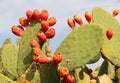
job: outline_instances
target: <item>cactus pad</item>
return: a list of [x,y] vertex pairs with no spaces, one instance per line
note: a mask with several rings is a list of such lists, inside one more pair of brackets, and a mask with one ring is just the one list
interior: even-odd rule
[[17,78],[18,74],[17,76],[17,60],[18,50],[18,46],[12,45],[11,40],[9,37],[8,40],[7,38],[3,44],[1,52],[1,60],[3,68],[5,71],[5,72],[9,72],[6,74],[11,74],[7,76],[10,76],[11,75],[15,78]]
[[32,54],[33,56],[32,50],[30,46],[30,41],[34,39],[34,40],[38,40],[37,37],[38,30],[39,32],[41,28],[40,23],[35,23],[33,24],[28,27],[27,26],[28,30],[27,28],[23,36],[20,41],[19,47],[18,60],[18,68],[19,66],[18,71],[19,75],[20,74],[24,73],[26,69],[30,66],[33,61],[32,58]]
[[49,63],[51,64],[45,64],[44,66],[44,64],[40,66],[39,70],[40,74],[40,82],[43,83],[59,83],[60,79],[57,72],[57,65],[55,64]]
[[100,49],[102,46],[104,38],[102,28],[101,26],[94,24],[88,24],[90,25],[86,25],[79,27],[81,28],[76,28],[78,29],[74,30],[65,38],[56,51],[57,52],[59,52],[63,54],[63,59],[61,63],[59,64],[62,66],[66,67],[70,70],[74,70],[74,69],[79,67],[88,63],[90,63],[90,61],[96,60],[96,56],[99,56]]
[[[110,14],[104,10],[98,7],[95,7],[93,10],[93,22],[97,24],[101,24],[99,25],[103,26],[103,30],[105,38],[104,43],[102,50],[101,50],[103,55],[114,64],[118,66],[120,66],[120,50],[119,45],[120,47],[120,41],[119,43],[120,39],[120,36],[119,38],[120,32],[119,34],[120,29],[120,25],[118,21]],[[113,37],[110,39],[111,40],[107,39],[106,35],[106,31],[109,29],[113,31]]]
[[[39,68],[40,76],[40,82],[43,83],[59,83],[60,79],[57,73],[57,69],[58,65],[51,63],[47,63],[49,64],[41,64]],[[48,48],[49,42],[50,41],[47,41],[42,47],[42,51],[46,56],[46,52]]]

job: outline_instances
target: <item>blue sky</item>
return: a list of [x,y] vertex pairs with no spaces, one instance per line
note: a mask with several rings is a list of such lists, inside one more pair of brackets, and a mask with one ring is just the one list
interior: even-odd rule
[[[113,10],[117,8],[120,8],[120,1],[118,0],[10,0],[12,1],[5,0],[1,0],[0,3],[0,46],[3,42],[5,38],[10,37],[14,40],[12,41],[15,42],[16,36],[11,33],[11,26],[14,25],[18,25],[19,23],[18,21],[20,17],[24,17],[25,15],[26,10],[31,9],[31,10],[35,9],[39,9],[41,11],[43,9],[47,9],[49,12],[50,16],[52,16],[56,18],[57,19],[57,23],[54,27],[56,30],[56,34],[55,38],[52,39],[50,44],[50,48],[54,50],[58,47],[58,46],[71,30],[67,24],[67,18],[69,17],[73,17],[73,15],[78,14],[81,16],[85,24],[86,22],[84,16],[85,11],[92,11],[92,10],[95,6],[99,6],[103,8],[109,12],[112,13]],[[120,22],[120,15],[116,17]]]
[[[0,46],[3,42],[5,38],[10,37],[14,40],[12,41],[15,42],[16,36],[12,34],[10,30],[12,25],[18,25],[19,23],[18,21],[20,17],[24,17],[25,15],[26,10],[31,9],[31,10],[35,9],[39,9],[41,11],[43,9],[47,9],[49,12],[50,16],[52,16],[56,17],[57,21],[57,23],[53,28],[57,29],[56,30],[56,34],[55,38],[51,40],[51,44],[50,47],[55,50],[60,43],[66,36],[71,30],[68,26],[67,23],[67,18],[69,17],[73,17],[73,15],[78,14],[81,16],[84,21],[85,24],[86,22],[84,16],[84,12],[87,11],[92,11],[92,10],[95,6],[99,6],[103,8],[109,12],[112,13],[112,11],[116,8],[120,8],[120,1],[116,0],[83,0],[72,0],[68,1],[64,0],[31,0],[10,0],[12,1],[5,0],[1,0],[0,5],[1,10],[0,11]],[[120,18],[120,14],[117,18],[119,20],[118,18]]]

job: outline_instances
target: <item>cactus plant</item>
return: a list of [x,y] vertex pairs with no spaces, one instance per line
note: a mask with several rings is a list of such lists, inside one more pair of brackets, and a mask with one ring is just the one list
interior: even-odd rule
[[[54,29],[50,27],[56,24],[56,20],[53,16],[49,18],[49,14],[47,10],[42,10],[41,14],[36,8],[33,12],[30,10],[26,11],[26,16],[28,17],[23,17],[19,19],[20,25],[16,26],[17,25],[12,26],[12,29],[11,29],[14,34],[18,36],[17,41],[16,39],[16,44],[13,45],[12,42],[11,38],[7,38],[4,42],[0,48],[0,82],[7,83],[70,83],[91,83],[95,82],[100,83],[109,81],[114,83],[120,81],[119,69],[120,65],[119,48],[120,43],[119,42],[119,28],[120,26],[118,21],[114,18],[116,14],[114,15],[109,14],[108,12],[98,7],[95,7],[92,12],[92,16],[90,12],[85,12],[85,17],[88,22],[88,24],[83,24],[82,20],[78,14],[74,15],[74,19],[70,18],[67,21],[72,30],[66,37],[58,47],[55,52],[56,53],[49,52],[48,51],[50,39],[54,37],[56,33]],[[98,70],[93,71],[86,66],[86,64],[91,64],[96,62],[101,58],[99,57],[103,57],[104,61]],[[81,26],[76,27],[75,23],[77,23]],[[62,70],[60,72],[60,69],[64,69]],[[55,55],[58,53],[58,56]],[[31,43],[31,41],[35,41]],[[94,73],[97,72],[97,74]]]

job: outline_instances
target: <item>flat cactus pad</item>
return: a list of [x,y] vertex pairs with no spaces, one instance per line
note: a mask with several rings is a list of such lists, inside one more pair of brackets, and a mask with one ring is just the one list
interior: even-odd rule
[[90,61],[96,60],[96,56],[99,56],[100,48],[102,47],[104,36],[103,37],[103,32],[101,26],[94,24],[88,24],[83,26],[82,26],[78,28],[75,30],[74,30],[65,38],[56,51],[57,52],[59,52],[63,54],[63,59],[61,63],[60,64],[61,66],[65,66],[66,67],[70,70],[72,70],[88,63],[90,63]]
[[1,58],[2,66],[4,70],[5,71],[9,73],[5,73],[10,75],[7,75],[8,77],[12,75],[14,78],[17,78],[18,74],[17,73],[17,61],[18,49],[19,47],[12,44],[11,39],[9,38],[7,38],[3,44],[1,52],[1,56],[0,54]]
[[18,61],[18,68],[19,66],[18,71],[19,75],[20,74],[24,73],[27,68],[31,65],[33,61],[32,58],[33,55],[32,50],[30,46],[30,41],[33,40],[38,40],[37,35],[37,34],[40,30],[41,28],[40,23],[34,23],[34,24],[27,27],[28,28],[25,32],[23,36],[20,41],[19,46]]

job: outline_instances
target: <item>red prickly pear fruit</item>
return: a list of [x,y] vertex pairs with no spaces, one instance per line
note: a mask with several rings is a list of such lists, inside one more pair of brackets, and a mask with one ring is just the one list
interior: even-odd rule
[[106,31],[106,35],[109,40],[111,39],[113,35],[113,31],[109,29],[109,30]]
[[42,20],[41,22],[41,26],[44,32],[45,32],[49,29],[49,25],[48,21]]
[[46,35],[42,32],[38,32],[37,36],[40,41],[44,43],[45,41],[46,43],[47,39]]
[[94,71],[90,68],[87,68],[87,72],[90,74]]
[[119,9],[115,9],[113,12],[112,16],[114,17],[118,15],[119,13]]
[[82,26],[83,24],[83,22],[81,18],[77,13],[75,16],[74,14],[74,18],[75,22],[79,23],[78,24]]
[[26,15],[28,19],[32,19],[33,18],[33,14],[32,10],[27,10],[26,13]]
[[24,27],[27,27],[29,24],[29,22],[27,18],[21,17],[19,20],[20,25]]
[[34,55],[41,55],[42,54],[42,50],[38,47],[34,47],[32,48],[33,50]]
[[92,19],[92,16],[90,12],[88,11],[85,12],[85,17],[88,23],[91,23]]
[[72,18],[68,18],[67,22],[70,28],[71,27],[73,30],[76,29],[75,22]]
[[67,77],[69,74],[69,70],[68,69],[64,67],[62,67],[58,68],[57,72],[58,70],[58,75],[61,77]]
[[47,20],[49,15],[48,11],[44,9],[44,10],[41,11],[40,18],[42,20]]
[[46,64],[51,62],[52,58],[50,57],[48,57],[44,55],[38,55],[40,56],[36,57],[37,58],[33,60],[36,62],[42,64]]
[[24,32],[24,30],[22,26],[18,26],[14,25],[11,27],[12,32],[17,36],[23,36]]
[[45,33],[46,37],[49,39],[54,37],[55,35],[55,29],[53,28],[48,29]]
[[37,47],[40,48],[40,44],[35,40],[31,40],[33,41],[30,41],[30,45],[33,49],[33,47]]
[[63,79],[66,79],[64,80],[65,82],[66,83],[74,83],[75,80],[73,76],[69,75]]
[[53,56],[53,63],[56,64],[60,63],[62,60],[62,54],[58,52],[54,54],[56,55]]
[[52,17],[48,19],[49,26],[52,26],[56,24],[56,18]]
[[36,8],[33,12],[33,17],[35,21],[36,19],[36,21],[40,19],[40,11],[37,9]]

